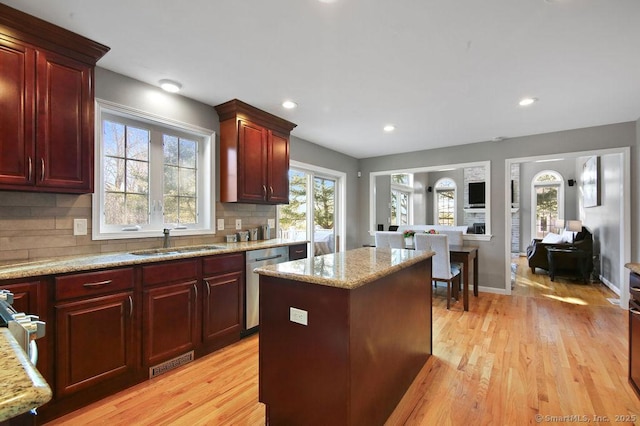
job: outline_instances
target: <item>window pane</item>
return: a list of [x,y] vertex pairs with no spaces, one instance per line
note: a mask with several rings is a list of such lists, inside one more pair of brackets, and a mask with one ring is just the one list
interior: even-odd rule
[[174,136],[164,135],[163,138],[164,162],[165,164],[177,166],[178,164],[178,138]]
[[130,160],[132,161],[127,161],[127,180],[126,191],[143,194],[148,194],[148,162],[136,161]]
[[126,156],[133,159],[147,161],[149,156],[148,153],[149,147],[150,133],[148,130],[144,129],[127,126],[127,137]]
[[182,167],[186,167],[194,169],[196,168],[196,151],[197,145],[195,141],[190,140],[180,139],[179,164]]
[[124,159],[109,157],[105,157],[104,162],[104,169],[103,173],[104,179],[105,191],[117,191],[121,192],[124,191],[125,163]]
[[196,192],[196,171],[193,169],[180,169],[179,190],[179,195],[184,196],[195,196]]
[[196,199],[192,197],[179,197],[179,222],[183,224],[190,223],[196,223]]
[[302,239],[307,238],[307,201],[308,193],[306,173],[290,169],[289,174],[289,204],[280,206],[279,224],[279,228],[282,238],[293,239]]
[[179,170],[177,167],[169,166],[165,165],[164,170],[164,195],[178,195],[178,190],[179,184],[178,182]]
[[164,223],[179,223],[178,216],[179,218],[178,211],[178,197],[174,196],[164,196]]
[[121,224],[125,223],[124,219],[125,215],[125,195],[122,193],[105,193],[105,205],[104,207],[105,223],[110,225],[117,224]]
[[103,120],[103,139],[104,155],[124,157],[124,132],[125,126],[121,124],[106,120]]
[[126,208],[126,224],[146,224],[148,221],[148,197],[145,195],[131,194],[127,194],[125,202]]

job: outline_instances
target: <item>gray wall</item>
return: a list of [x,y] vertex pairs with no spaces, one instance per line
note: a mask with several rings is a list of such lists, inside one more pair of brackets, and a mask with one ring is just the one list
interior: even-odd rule
[[526,252],[526,248],[530,243],[533,237],[531,226],[532,208],[531,196],[532,190],[531,186],[533,177],[538,173],[544,170],[550,170],[558,172],[562,177],[564,181],[564,215],[563,219],[567,220],[578,219],[578,202],[577,195],[579,190],[577,184],[571,187],[567,184],[569,179],[579,180],[579,175],[576,175],[576,168],[577,160],[574,158],[568,158],[562,161],[546,163],[527,162],[521,164],[520,187],[520,208],[519,212],[520,220],[521,237],[520,252]]
[[[619,289],[621,285],[619,281],[621,269],[620,236],[623,231],[620,219],[620,205],[622,196],[621,189],[623,181],[622,168],[623,170],[622,158],[621,154],[600,155],[600,206],[585,208],[580,202],[581,218],[585,226],[594,233],[594,254],[599,256],[600,276],[611,284]],[[583,165],[588,157],[580,157],[576,163],[576,172],[581,173]]]
[[[359,216],[359,237],[361,242],[372,242],[368,232],[369,172],[394,169],[491,160],[491,227],[493,236],[489,242],[479,241],[479,286],[500,289],[505,288],[505,201],[511,194],[505,194],[505,159],[515,158],[620,147],[635,146],[637,141],[635,121],[601,126],[572,130],[473,144],[363,159],[360,161],[362,176],[360,180],[359,195],[361,209]],[[637,214],[634,218],[634,226],[637,226]],[[637,188],[634,195],[639,196]],[[632,185],[636,188],[640,185]]]

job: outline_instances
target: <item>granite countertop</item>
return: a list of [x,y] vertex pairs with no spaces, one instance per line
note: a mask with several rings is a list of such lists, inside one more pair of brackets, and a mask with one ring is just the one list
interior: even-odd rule
[[625,266],[628,269],[637,274],[640,274],[640,263],[636,263],[630,262],[631,263],[626,263]]
[[430,251],[419,251],[413,250],[365,247],[352,250],[272,265],[254,269],[258,274],[322,285],[350,289],[354,289],[384,276],[431,257],[434,253]]
[[265,240],[230,243],[221,242],[197,246],[173,247],[167,249],[145,250],[126,252],[107,253],[98,255],[82,255],[61,259],[43,260],[10,265],[0,266],[0,280],[32,277],[93,270],[116,267],[151,263],[169,260],[184,259],[205,256],[241,252],[260,249],[306,243],[307,241],[298,241],[282,239]]
[[28,359],[22,349],[7,328],[0,328],[0,382],[3,388],[0,394],[0,422],[16,416],[43,405],[51,399],[52,393],[47,383]]

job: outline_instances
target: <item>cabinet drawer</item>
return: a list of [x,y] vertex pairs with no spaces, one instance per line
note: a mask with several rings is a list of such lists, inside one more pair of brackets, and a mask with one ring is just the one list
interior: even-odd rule
[[203,259],[203,273],[206,275],[213,274],[217,274],[236,271],[243,271],[245,268],[245,261],[243,253],[236,253],[238,254],[222,255],[207,257]]
[[196,280],[198,277],[198,264],[199,260],[188,260],[184,261],[165,262],[142,267],[143,285],[147,285],[166,284],[175,281]]
[[133,288],[134,276],[132,267],[131,268],[119,269],[85,273],[65,276],[60,276],[55,278],[55,300],[62,300],[79,297],[84,297],[104,294]]

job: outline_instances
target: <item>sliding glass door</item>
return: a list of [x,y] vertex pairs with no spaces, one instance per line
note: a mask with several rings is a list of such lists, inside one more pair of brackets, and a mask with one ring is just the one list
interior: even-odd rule
[[342,177],[325,170],[321,171],[292,166],[289,173],[290,182],[289,205],[279,205],[278,212],[278,237],[287,239],[310,240],[310,256],[333,253],[339,251],[340,231],[339,216],[338,212],[340,207],[339,197],[341,190]]

